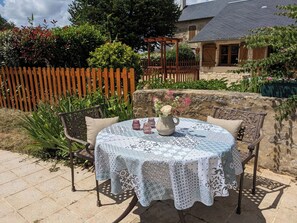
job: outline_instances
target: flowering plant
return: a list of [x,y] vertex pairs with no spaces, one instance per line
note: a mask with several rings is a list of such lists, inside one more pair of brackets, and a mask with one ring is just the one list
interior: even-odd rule
[[154,108],[157,115],[164,116],[168,116],[172,115],[173,116],[177,116],[179,115],[190,105],[191,101],[189,97],[185,97],[175,96],[173,95],[173,91],[168,91],[165,96],[163,100],[158,99],[160,98],[155,97],[153,98]]

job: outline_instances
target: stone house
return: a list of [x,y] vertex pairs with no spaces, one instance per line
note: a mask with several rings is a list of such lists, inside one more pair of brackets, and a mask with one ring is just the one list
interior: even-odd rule
[[[245,36],[251,33],[251,30],[261,27],[274,26],[285,26],[293,23],[295,21],[284,16],[275,15],[279,10],[275,7],[278,5],[296,4],[296,0],[245,0],[241,1],[219,0],[197,4],[185,7],[177,25],[178,29],[176,37],[182,37],[184,42],[188,42],[193,49],[200,55],[200,79],[209,79],[226,77],[231,82],[242,78],[245,74],[234,74],[227,71],[238,69],[239,64],[248,59],[260,59],[269,56],[270,50],[267,48],[249,49],[244,46],[244,40]],[[195,36],[193,31],[192,31],[196,25]],[[196,17],[199,19],[190,19]]]

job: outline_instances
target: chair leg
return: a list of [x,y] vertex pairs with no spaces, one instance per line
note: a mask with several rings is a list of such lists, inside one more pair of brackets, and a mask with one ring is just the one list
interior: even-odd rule
[[256,156],[254,161],[253,176],[253,181],[252,194],[255,195],[256,183],[257,169],[258,156]]
[[70,161],[71,175],[72,189],[73,192],[77,190],[76,189],[74,185],[74,172],[73,157],[73,152],[70,152]]
[[99,185],[96,177],[96,173],[95,176],[96,187],[97,199],[97,205],[98,207],[102,206],[100,199],[99,190]]
[[242,193],[243,187],[244,173],[244,169],[243,167],[243,172],[240,177],[239,191],[238,200],[238,204],[236,212],[237,214],[241,214],[241,209]]

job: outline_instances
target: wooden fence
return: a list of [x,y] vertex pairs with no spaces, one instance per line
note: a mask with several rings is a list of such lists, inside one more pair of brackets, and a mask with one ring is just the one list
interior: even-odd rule
[[41,68],[1,67],[0,76],[0,106],[5,108],[18,109],[24,111],[34,111],[40,101],[44,102],[57,103],[60,97],[70,95],[77,95],[82,98],[88,94],[99,90],[103,94],[108,97],[116,95],[122,97],[126,100],[129,100],[129,95],[132,95],[135,90],[135,80],[134,69],[112,69],[108,70],[108,69],[73,68]]
[[192,61],[187,60],[185,61],[179,61],[178,65],[177,67],[175,61],[167,61],[165,65],[164,63],[163,66],[160,61],[151,61],[149,66],[147,60],[141,60],[141,65],[144,71],[144,75],[142,76],[142,80],[159,79],[163,81],[169,79],[173,81],[174,82],[179,82],[192,81],[199,80],[199,61],[192,60]]

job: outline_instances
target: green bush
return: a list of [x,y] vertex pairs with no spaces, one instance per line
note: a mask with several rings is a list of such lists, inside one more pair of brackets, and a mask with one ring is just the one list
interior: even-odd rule
[[120,42],[113,42],[111,43],[107,43],[98,48],[93,52],[90,53],[90,57],[88,61],[89,66],[93,67],[104,68],[134,68],[136,73],[137,79],[141,75],[140,60],[140,56],[132,50],[132,48],[127,45],[123,44]]
[[68,112],[82,109],[92,107],[99,104],[106,104],[106,109],[103,111],[107,117],[119,116],[121,121],[133,118],[132,111],[132,105],[126,104],[118,98],[113,98],[109,100],[106,99],[98,92],[92,94],[88,95],[84,98],[79,98],[76,96],[72,96],[61,98],[58,105],[53,105],[40,103],[36,112],[33,112],[31,116],[27,116],[23,118],[23,123],[22,127],[24,128],[34,141],[34,145],[30,145],[35,148],[35,154],[36,154],[45,158],[64,158],[68,156],[68,148],[66,139],[63,132],[63,127],[58,114],[61,112]]
[[69,67],[88,67],[87,59],[90,56],[89,53],[102,45],[106,40],[106,38],[96,26],[87,24],[82,25],[65,27],[61,28],[53,28],[53,34],[56,39],[55,61],[52,63],[56,66]]
[[145,86],[147,86],[152,89],[195,89],[216,90],[225,90],[228,88],[227,85],[227,81],[224,79],[219,79],[221,80],[216,79],[212,80],[202,80],[183,82],[179,82],[175,83],[171,80],[163,81],[160,79],[155,78],[157,79],[152,79],[148,81],[143,81],[138,83],[137,88],[137,89],[141,89]]
[[11,30],[8,30],[0,32],[0,65],[9,66],[18,66],[19,64],[19,56],[16,50],[13,45],[14,38],[13,31]]
[[[195,55],[193,51],[192,50],[189,45],[185,44],[180,44],[179,47],[178,54],[179,60],[195,60]],[[176,59],[176,46],[172,48],[174,49],[169,50],[166,54],[166,57],[167,61],[175,61]]]
[[233,91],[246,92],[260,93],[260,90],[263,83],[262,78],[263,77],[252,77],[250,78],[241,80],[238,82],[232,82],[228,88],[229,91]]

